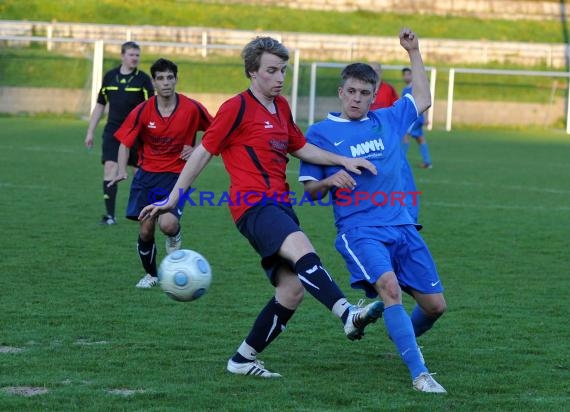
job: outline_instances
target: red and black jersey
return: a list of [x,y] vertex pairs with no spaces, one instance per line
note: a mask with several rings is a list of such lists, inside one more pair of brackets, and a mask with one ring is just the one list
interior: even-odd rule
[[394,87],[386,82],[382,81],[377,91],[376,97],[369,110],[374,110],[391,107],[399,98],[398,94]]
[[273,114],[257,100],[251,91],[247,90],[228,100],[220,108],[212,124],[203,137],[202,144],[207,151],[213,155],[221,155],[226,169],[230,176],[230,208],[233,218],[237,221],[247,209],[267,196],[272,198],[287,199],[289,187],[286,181],[286,167],[288,160],[288,153],[294,152],[302,148],[306,143],[305,137],[293,120],[290,108],[285,98],[280,95],[273,100],[277,113]]
[[179,157],[185,145],[195,145],[197,131],[205,131],[210,125],[213,118],[201,103],[177,93],[176,96],[177,100],[175,108],[169,117],[164,117],[159,113],[156,95],[138,105],[128,116],[114,136],[129,149],[138,141],[139,167],[148,172],[167,172],[180,173],[186,162]]

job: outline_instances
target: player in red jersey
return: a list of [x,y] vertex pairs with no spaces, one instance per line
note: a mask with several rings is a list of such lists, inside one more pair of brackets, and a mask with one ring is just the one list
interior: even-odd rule
[[[130,148],[138,142],[139,168],[133,179],[127,210],[127,218],[137,220],[140,213],[145,206],[162,202],[173,188],[195,145],[197,132],[207,130],[213,118],[201,103],[175,92],[178,70],[176,64],[166,59],[159,59],[151,67],[152,81],[157,94],[135,108],[128,116],[114,136],[120,141],[117,176],[110,184],[110,186],[128,178],[126,168]],[[140,229],[137,248],[146,275],[136,284],[137,288],[149,288],[157,285],[156,248],[154,236],[157,221],[160,229],[167,237],[166,242],[167,254],[181,247],[180,221],[184,204],[157,218],[140,221]]]
[[307,236],[301,231],[298,220],[286,195],[289,187],[286,181],[286,166],[289,154],[310,162],[327,165],[340,165],[354,173],[376,173],[374,166],[366,160],[338,156],[307,143],[302,133],[293,121],[291,112],[285,98],[281,96],[289,53],[282,44],[270,37],[260,37],[250,42],[242,52],[246,75],[250,80],[250,88],[225,102],[199,145],[195,149],[170,195],[168,203],[162,206],[149,205],[139,215],[142,220],[178,206],[181,192],[187,189],[197,177],[213,155],[221,155],[231,180],[230,208],[237,227],[261,256],[261,263],[276,291],[257,318],[249,334],[229,361],[226,368],[230,373],[273,378],[282,376],[268,370],[256,358],[283,330],[299,305],[306,290],[342,320],[345,333],[349,339],[361,339],[365,326],[381,317],[383,304],[377,301],[363,307],[350,305],[342,292],[323,266]]
[[398,94],[394,87],[388,83],[382,80],[382,75],[383,73],[381,64],[377,63],[371,64],[371,65],[378,75],[379,81],[377,88],[376,95],[375,99],[370,108],[370,110],[378,110],[378,109],[391,107],[399,98]]

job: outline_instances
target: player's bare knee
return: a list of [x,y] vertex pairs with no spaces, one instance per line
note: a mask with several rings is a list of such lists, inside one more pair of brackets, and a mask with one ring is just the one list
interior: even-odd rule
[[297,306],[301,303],[304,297],[304,291],[305,291],[304,287],[300,284],[292,287],[288,290],[287,291],[290,302]]
[[117,174],[117,163],[110,161],[106,161],[104,164],[104,180],[111,180],[115,178]]
[[400,286],[394,273],[392,272],[385,272],[379,279],[376,284],[376,288],[384,301],[388,304],[400,303],[402,298],[401,295],[402,295]]
[[166,215],[159,220],[159,227],[160,229],[165,235],[170,236],[175,236],[179,229],[179,224],[178,220],[174,218],[170,219],[166,218]]
[[146,242],[151,241],[154,237],[155,226],[154,221],[150,220],[144,220],[146,221],[142,221],[140,227],[139,231],[139,235],[142,240]]
[[280,248],[279,253],[280,256],[292,262],[297,262],[301,258],[306,255],[310,253],[315,253],[315,250],[310,241],[307,237],[303,231],[299,231],[290,234],[286,238]]
[[437,299],[433,299],[423,305],[422,304],[422,309],[427,316],[433,318],[438,318],[444,314],[447,309],[447,306],[444,298],[442,297]]
[[433,317],[437,317],[437,318],[441,316],[446,312],[447,308],[447,307],[446,303],[444,299],[441,299],[436,302],[432,308],[430,315]]
[[300,282],[296,284],[292,282],[288,282],[278,286],[276,292],[276,298],[279,303],[286,308],[294,310],[299,306],[302,301],[304,297],[304,289]]

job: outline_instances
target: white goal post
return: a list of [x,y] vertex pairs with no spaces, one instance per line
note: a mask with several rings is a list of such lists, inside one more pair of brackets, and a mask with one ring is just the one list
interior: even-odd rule
[[[454,68],[450,68],[449,71],[448,96],[447,100],[446,129],[448,132],[452,130],[453,104],[454,100],[455,76],[459,73],[470,74],[489,75],[518,76],[567,78],[570,82],[570,73],[566,72],[544,71],[507,70],[495,69]],[[566,108],[566,133],[570,135],[570,86],[568,92]]]
[[[309,108],[308,121],[309,125],[313,124],[315,120],[316,93],[317,87],[317,68],[337,68],[342,69],[350,63],[313,62],[311,65],[310,78],[310,85]],[[432,67],[426,67],[426,71],[429,72],[430,82],[430,88],[432,99],[432,105],[427,114],[428,122],[427,129],[432,131],[433,125],[434,107],[437,72],[436,68]],[[404,68],[410,66],[400,65],[382,65],[382,70],[401,70]]]

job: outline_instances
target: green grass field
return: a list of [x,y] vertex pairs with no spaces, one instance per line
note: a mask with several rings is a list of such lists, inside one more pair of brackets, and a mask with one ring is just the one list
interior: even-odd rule
[[377,13],[366,11],[345,12],[291,9],[283,7],[274,7],[249,4],[244,0],[243,4],[205,4],[199,1],[166,1],[138,0],[136,7],[119,0],[92,0],[47,2],[43,0],[3,0],[0,4],[0,15],[2,19],[73,22],[139,25],[197,26],[236,29],[348,34],[361,35],[395,35],[403,25],[408,25],[424,37],[460,39],[520,41],[555,43],[564,41],[560,21],[484,20],[472,17],[454,17],[417,14],[399,14],[396,8],[393,13]]
[[[445,286],[449,310],[433,330],[419,340],[429,366],[449,392],[447,397],[413,393],[408,374],[387,337],[382,321],[370,327],[364,341],[348,342],[338,321],[308,295],[285,333],[261,356],[269,367],[284,374],[283,380],[268,381],[228,375],[224,364],[246,333],[258,311],[272,293],[254,253],[234,227],[226,208],[208,207],[187,208],[183,221],[184,247],[196,249],[209,258],[215,277],[208,295],[196,302],[185,304],[172,301],[159,290],[142,291],[133,288],[142,273],[135,250],[137,224],[121,219],[116,227],[99,227],[98,220],[102,211],[99,152],[87,154],[82,144],[87,123],[73,120],[0,118],[0,204],[4,221],[0,245],[0,265],[4,285],[0,294],[0,345],[23,349],[18,353],[0,353],[0,387],[35,386],[50,390],[47,394],[27,398],[8,394],[0,388],[0,411],[101,411],[366,411],[370,410],[443,411],[564,411],[570,403],[570,372],[568,316],[570,312],[567,252],[570,203],[568,154],[570,137],[554,132],[461,131],[429,134],[435,168],[414,171],[422,193],[423,234],[435,257]],[[302,224],[335,277],[353,302],[362,296],[349,288],[344,265],[332,246],[334,235],[331,211],[315,207],[297,208]],[[223,191],[228,183],[219,159],[215,159],[197,182],[197,189]],[[118,208],[124,211],[129,184],[121,184]],[[289,164],[292,188],[298,191],[296,162]],[[109,393],[119,388],[138,391],[129,397]],[[414,145],[409,152],[414,165],[420,161]],[[164,254],[162,235],[157,237],[161,258]]]

